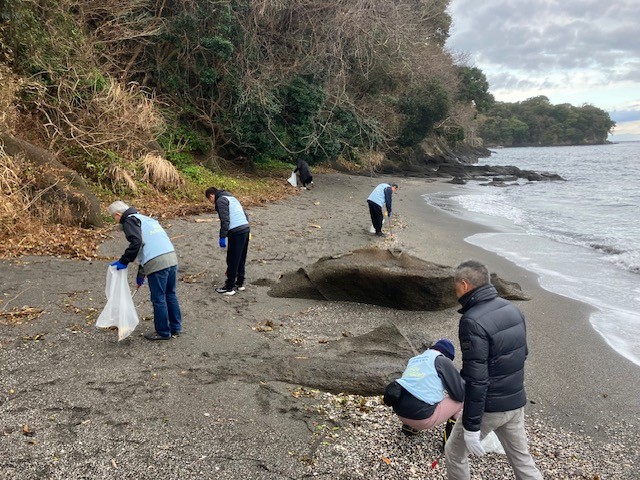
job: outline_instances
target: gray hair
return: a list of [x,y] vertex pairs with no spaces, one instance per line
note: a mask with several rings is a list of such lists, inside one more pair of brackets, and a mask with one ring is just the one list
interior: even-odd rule
[[127,204],[120,200],[114,202],[108,206],[108,210],[109,214],[113,216],[114,214],[118,213],[122,214],[123,213],[130,208]]
[[472,260],[467,260],[456,267],[454,275],[454,282],[457,283],[465,279],[472,287],[476,288],[490,283],[490,275],[486,266],[478,261]]

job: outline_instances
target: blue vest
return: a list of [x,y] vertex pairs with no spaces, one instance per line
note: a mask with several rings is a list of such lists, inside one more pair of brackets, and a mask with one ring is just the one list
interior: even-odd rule
[[381,207],[385,204],[385,197],[384,190],[391,186],[386,183],[382,183],[377,186],[372,192],[367,199],[377,204]]
[[249,223],[245,213],[239,201],[235,197],[231,196],[224,196],[228,199],[229,205],[229,230],[233,230],[233,229],[243,225],[247,225]]
[[444,399],[444,386],[435,368],[435,360],[442,353],[429,349],[420,355],[411,358],[402,376],[397,382],[415,397],[422,401],[431,405],[436,405]]
[[142,265],[146,264],[150,260],[164,254],[174,251],[174,248],[167,234],[157,220],[137,213],[131,215],[139,219],[141,223],[142,241],[142,246],[137,257],[138,262]]

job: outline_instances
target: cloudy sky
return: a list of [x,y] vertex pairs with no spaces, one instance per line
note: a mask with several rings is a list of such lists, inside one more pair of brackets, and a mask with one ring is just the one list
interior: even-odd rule
[[546,95],[553,104],[568,103],[578,106],[588,103],[609,112],[612,120],[618,122],[612,140],[640,140],[640,0],[451,0],[449,11],[453,21],[448,46],[452,51],[467,54],[466,64],[478,67],[485,73],[490,85],[490,92],[500,101],[515,102],[539,95]]

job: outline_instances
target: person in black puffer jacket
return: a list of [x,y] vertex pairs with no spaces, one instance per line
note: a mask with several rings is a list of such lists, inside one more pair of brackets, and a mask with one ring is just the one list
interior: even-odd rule
[[465,382],[465,393],[462,420],[458,420],[445,447],[448,480],[470,479],[468,453],[480,456],[486,454],[480,442],[491,430],[495,432],[518,479],[529,479],[542,480],[542,476],[529,453],[524,425],[524,407],[527,402],[524,385],[524,367],[528,352],[525,320],[520,310],[508,301],[499,297],[495,288],[491,285],[488,269],[480,262],[469,260],[456,267],[454,278],[455,292],[462,306],[460,310],[459,336],[463,366],[461,375]]

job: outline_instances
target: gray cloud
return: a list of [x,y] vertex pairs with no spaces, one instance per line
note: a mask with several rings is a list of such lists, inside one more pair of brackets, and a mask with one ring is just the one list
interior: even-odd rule
[[617,123],[637,121],[634,107],[624,107],[640,103],[640,36],[637,25],[640,18],[640,0],[561,0],[451,0],[449,8],[453,22],[448,47],[461,58],[466,58],[470,64],[483,70],[497,99],[506,98],[523,100],[534,95],[547,95],[554,103],[591,104],[603,107],[607,105],[620,110],[610,114]]
[[640,16],[640,2],[636,0],[616,1],[615,5],[600,1],[568,0],[561,2],[539,0],[527,2],[503,0],[452,0],[451,10],[453,19],[452,35],[449,45],[452,49],[466,51],[477,57],[479,63],[504,66],[512,69],[532,71],[598,68],[626,70],[624,61],[640,58],[640,37],[636,23]]

